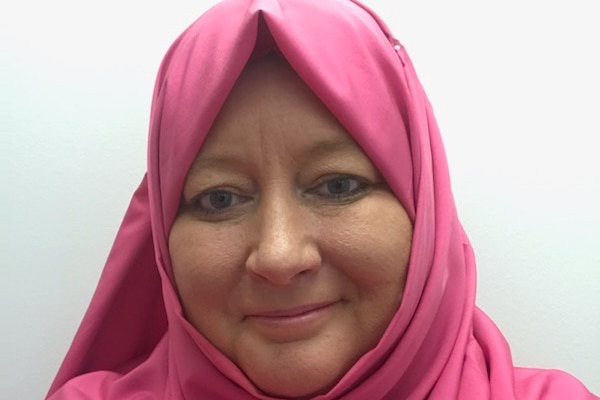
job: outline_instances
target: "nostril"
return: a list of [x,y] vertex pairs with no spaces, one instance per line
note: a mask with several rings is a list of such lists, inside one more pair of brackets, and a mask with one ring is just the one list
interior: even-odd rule
[[314,235],[314,227],[311,223],[311,216],[307,214],[305,209],[294,194],[290,193],[288,185],[275,185],[264,197],[249,229],[249,234],[253,236],[252,248],[246,262],[246,267],[250,274],[278,285],[287,285],[296,277],[309,271],[313,271],[319,268],[321,262]]
[[251,275],[278,285],[286,285],[291,283],[299,276],[318,270],[321,264],[321,259],[317,248],[314,244],[307,242],[301,242],[291,247],[288,242],[284,247],[279,243],[264,244],[253,250],[249,255],[246,262],[246,269]]

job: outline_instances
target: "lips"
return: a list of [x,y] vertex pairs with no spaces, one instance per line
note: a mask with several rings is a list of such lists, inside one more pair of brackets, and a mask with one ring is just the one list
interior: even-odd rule
[[262,310],[255,312],[248,313],[245,320],[248,328],[253,334],[257,334],[267,341],[274,343],[288,343],[303,340],[307,340],[318,336],[334,322],[339,314],[338,301],[321,302],[283,308]]
[[263,318],[275,319],[284,318],[291,318],[300,317],[329,307],[336,302],[321,302],[319,303],[315,303],[294,307],[287,309],[281,309],[258,312],[249,314],[248,317]]

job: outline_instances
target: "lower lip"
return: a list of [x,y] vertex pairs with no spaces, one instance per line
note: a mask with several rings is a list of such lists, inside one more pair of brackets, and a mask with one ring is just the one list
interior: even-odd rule
[[299,314],[288,316],[249,316],[248,321],[253,327],[257,331],[262,335],[267,337],[276,342],[284,342],[304,339],[316,333],[331,319],[336,303],[333,303]]

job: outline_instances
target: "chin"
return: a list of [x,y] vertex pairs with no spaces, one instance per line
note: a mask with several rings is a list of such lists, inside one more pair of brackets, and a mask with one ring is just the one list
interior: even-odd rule
[[353,363],[333,365],[323,365],[323,363],[315,363],[314,360],[304,360],[301,363],[297,358],[295,363],[282,361],[277,365],[270,363],[266,363],[262,365],[254,365],[248,368],[244,368],[249,379],[264,393],[277,398],[294,399],[308,399],[327,392],[332,389],[351,366]]
[[318,385],[321,383],[311,382],[312,384],[307,384],[307,380],[303,378],[297,377],[292,383],[286,384],[281,384],[284,382],[269,382],[268,386],[257,385],[263,392],[270,396],[278,398],[300,400],[311,399],[318,395],[324,394],[330,390],[336,384],[339,379],[337,377],[332,382],[328,382],[324,385]]

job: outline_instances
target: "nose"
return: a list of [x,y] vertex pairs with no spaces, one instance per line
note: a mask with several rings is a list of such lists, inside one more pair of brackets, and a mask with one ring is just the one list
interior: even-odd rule
[[287,196],[274,196],[261,202],[253,219],[252,234],[254,238],[254,245],[246,261],[246,267],[251,275],[278,285],[289,285],[298,277],[319,269],[321,262],[321,258],[315,238],[316,234],[310,214],[293,195]]

